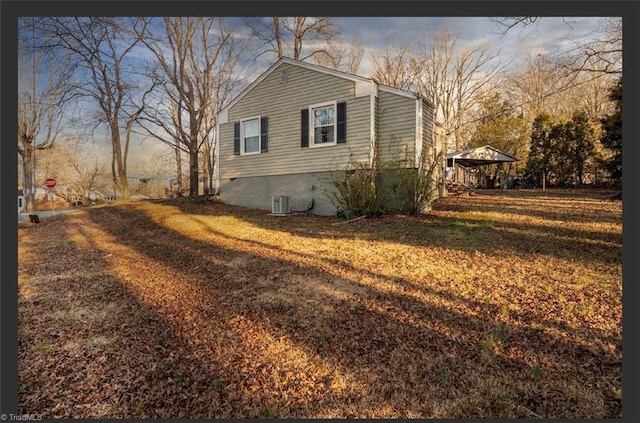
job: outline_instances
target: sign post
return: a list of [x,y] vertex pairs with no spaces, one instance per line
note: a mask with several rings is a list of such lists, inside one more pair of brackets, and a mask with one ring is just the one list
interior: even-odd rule
[[52,210],[55,211],[55,206],[54,195],[55,191],[54,190],[56,186],[56,180],[53,178],[47,178],[46,182],[46,186],[49,192],[49,194],[52,204]]

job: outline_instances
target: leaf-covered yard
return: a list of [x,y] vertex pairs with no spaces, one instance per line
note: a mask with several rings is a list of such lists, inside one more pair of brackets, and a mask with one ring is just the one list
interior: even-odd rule
[[[530,191],[481,192],[469,197],[449,197],[438,202],[430,215],[419,217],[394,216],[335,225],[340,219],[303,215],[283,217],[208,201],[176,200],[94,208],[19,228],[19,412],[54,417],[287,417],[588,418],[621,417],[622,202],[601,191]],[[41,259],[55,250],[55,260]]]

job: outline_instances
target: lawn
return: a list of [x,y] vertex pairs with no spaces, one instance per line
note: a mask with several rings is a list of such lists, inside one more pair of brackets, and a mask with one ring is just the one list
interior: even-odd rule
[[293,417],[304,418],[618,418],[622,416],[622,202],[605,191],[478,191],[474,196],[442,198],[428,216],[389,216],[346,223],[338,218],[306,215],[270,216],[268,212],[233,207],[210,201],[172,200],[93,208],[19,227],[19,414],[38,413],[47,418]]

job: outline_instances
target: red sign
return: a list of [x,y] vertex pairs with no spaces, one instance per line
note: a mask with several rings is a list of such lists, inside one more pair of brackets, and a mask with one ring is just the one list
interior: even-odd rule
[[48,178],[46,181],[46,187],[49,189],[54,189],[56,185],[56,180],[53,178]]

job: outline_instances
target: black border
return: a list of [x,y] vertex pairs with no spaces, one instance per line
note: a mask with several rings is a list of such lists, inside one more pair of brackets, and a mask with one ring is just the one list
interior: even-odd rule
[[353,0],[316,2],[296,1],[177,1],[173,0],[137,1],[0,1],[1,21],[1,97],[0,180],[1,216],[0,236],[1,242],[0,327],[1,344],[0,367],[0,413],[17,413],[17,229],[17,214],[15,206],[15,193],[17,185],[17,152],[16,135],[17,109],[16,62],[17,16],[72,16],[85,15],[130,16],[202,15],[229,16],[256,16],[291,15],[354,17],[359,16],[432,16],[436,17],[499,16],[622,16],[624,36],[624,73],[628,75],[624,82],[624,132],[623,161],[624,172],[623,193],[624,202],[623,215],[623,421],[640,421],[640,410],[636,399],[640,388],[640,373],[637,323],[639,315],[636,301],[640,296],[637,284],[638,230],[638,211],[635,195],[638,191],[638,167],[633,161],[640,157],[638,149],[639,93],[638,70],[640,4],[636,1],[529,1],[517,2],[495,1],[357,1]]

